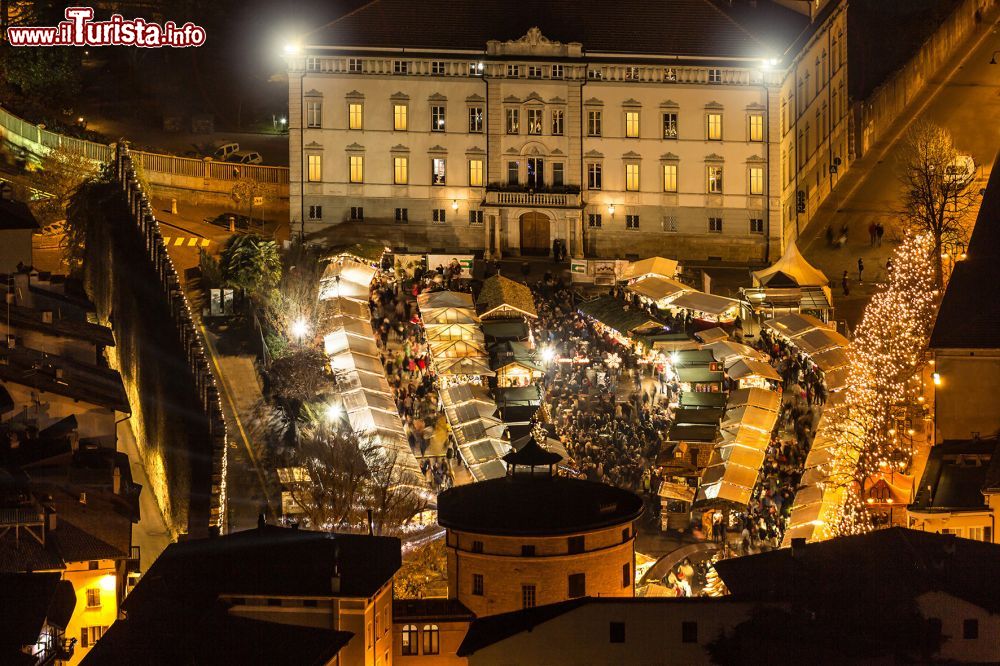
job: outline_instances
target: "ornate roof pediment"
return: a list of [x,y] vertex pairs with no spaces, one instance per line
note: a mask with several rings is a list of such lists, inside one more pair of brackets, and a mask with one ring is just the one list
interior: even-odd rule
[[345,94],[345,98],[350,99],[364,99],[364,94],[356,90],[352,90]]
[[481,147],[477,146],[473,146],[466,149],[466,154],[485,154],[486,151]]
[[584,106],[602,106],[605,104],[602,100],[595,98],[590,98],[584,102]]
[[552,98],[547,102],[550,104],[566,104],[566,100],[562,98],[557,96]]
[[487,53],[491,55],[522,55],[569,56],[582,56],[582,46],[578,41],[564,44],[549,39],[543,35],[538,27],[531,27],[525,35],[517,39],[504,41],[496,40],[487,41]]
[[390,101],[407,101],[410,99],[408,95],[400,91],[398,91],[392,95],[391,94]]
[[428,100],[432,102],[443,102],[447,101],[447,97],[441,94],[436,92],[428,97]]
[[510,95],[503,99],[503,103],[510,104],[521,104],[521,99],[514,95]]
[[660,160],[667,161],[678,161],[679,157],[675,154],[671,152],[667,152],[660,156]]
[[624,107],[635,108],[643,106],[639,101],[634,99],[633,97],[622,102],[622,106]]
[[679,104],[672,100],[668,99],[661,103],[660,106],[662,108],[679,108]]
[[584,154],[584,157],[591,158],[603,158],[604,154],[596,150],[591,150]]
[[708,155],[704,158],[706,162],[722,162],[726,160],[723,156],[713,153]]
[[485,98],[480,95],[476,94],[472,94],[466,98],[466,102],[485,102]]
[[622,159],[629,160],[638,160],[642,159],[642,155],[634,151],[630,151],[622,154]]
[[428,150],[429,153],[448,153],[448,149],[438,144],[431,147]]
[[406,146],[401,144],[398,144],[390,148],[390,152],[409,152],[410,149]]
[[705,109],[714,110],[721,110],[724,108],[723,105],[713,100],[705,105]]
[[359,144],[355,142],[346,146],[344,150],[357,152],[365,150],[364,146]]

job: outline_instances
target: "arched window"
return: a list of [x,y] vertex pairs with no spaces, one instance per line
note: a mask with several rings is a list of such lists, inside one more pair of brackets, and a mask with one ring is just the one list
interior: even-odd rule
[[418,626],[409,624],[402,627],[401,639],[402,655],[406,656],[418,654],[419,637]]
[[435,655],[439,653],[439,627],[435,624],[424,625],[423,630],[423,655]]

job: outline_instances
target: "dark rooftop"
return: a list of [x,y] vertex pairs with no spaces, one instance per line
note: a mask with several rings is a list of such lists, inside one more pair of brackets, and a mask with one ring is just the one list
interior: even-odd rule
[[52,335],[77,339],[91,342],[95,344],[107,346],[114,346],[115,342],[111,328],[91,323],[87,321],[61,317],[56,313],[52,311],[52,321],[47,323],[43,319],[43,310],[16,305],[7,305],[3,311],[3,317],[14,330],[22,328]]
[[528,0],[515,4],[491,0],[476,2],[468,0],[378,0],[337,21],[312,32],[305,39],[306,44],[323,46],[404,48],[485,50],[488,40],[518,40],[536,26],[547,39],[563,43],[580,42],[585,52],[598,52],[705,58],[763,58],[779,55],[809,28],[808,17],[768,0],[760,0],[750,14],[733,12],[725,0],[665,0],[658,3],[636,0],[611,3],[595,0]]
[[916,511],[948,511],[977,510],[982,511],[986,509],[983,491],[987,485],[990,469],[1000,466],[996,460],[1000,451],[1000,441],[994,438],[953,441],[946,441],[932,447],[911,508]]
[[931,349],[1000,349],[1000,299],[990,294],[986,286],[1000,285],[1000,167],[1000,155],[994,165],[967,250],[967,259],[956,263],[940,307],[930,341]]
[[[946,592],[994,613],[1000,612],[1000,545],[945,535],[896,527],[859,535],[849,536],[742,557],[718,561],[716,569],[734,598],[753,601],[807,599],[833,605],[835,599],[849,603],[869,603],[876,597],[881,604],[904,603],[925,592],[938,590]],[[868,589],[870,594],[858,596],[857,589]]]
[[520,446],[514,443],[515,448],[501,458],[509,465],[532,467],[546,467],[558,464],[563,458],[560,454],[542,447],[533,436],[529,435]]
[[484,534],[548,536],[593,531],[634,521],[642,514],[643,506],[641,498],[631,492],[601,483],[559,476],[528,476],[514,475],[451,488],[438,496],[438,522],[443,527]]
[[22,385],[125,413],[131,412],[120,374],[112,369],[78,362],[68,358],[21,347],[11,348],[0,348],[0,380]]
[[329,664],[354,635],[350,632],[255,620],[229,615],[224,607],[210,606],[208,610],[196,607],[162,608],[152,615],[129,616],[125,619],[116,621],[84,658],[82,664],[145,664],[149,665],[200,664],[242,664],[268,666],[275,664],[290,664],[316,666]]
[[428,620],[449,621],[472,621],[476,615],[457,599],[445,598],[425,598],[421,599],[393,599],[393,623]]
[[71,582],[61,580],[61,573],[20,573],[16,574],[0,574],[0,661],[5,661],[8,651],[35,644],[43,626],[47,622],[64,630],[67,626],[76,604],[76,596]]
[[[224,536],[171,544],[152,565],[125,602],[125,610],[168,601],[202,608],[222,594],[258,596],[370,597],[391,579],[401,565],[400,542],[398,538],[317,532],[266,525],[262,528],[228,534]],[[341,577],[339,592],[334,592],[331,586],[335,563],[339,563]]]

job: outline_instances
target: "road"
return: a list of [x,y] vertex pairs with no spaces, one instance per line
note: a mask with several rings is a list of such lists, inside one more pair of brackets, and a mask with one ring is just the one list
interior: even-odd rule
[[[958,150],[973,156],[978,167],[976,187],[984,187],[1000,144],[1000,65],[990,65],[992,52],[1000,47],[1000,32],[995,9],[968,41],[916,97],[891,132],[851,168],[850,179],[846,177],[803,232],[800,248],[807,259],[823,270],[835,285],[836,317],[854,326],[874,288],[871,282],[884,276],[885,260],[891,255],[901,231],[892,213],[901,207],[901,190],[895,171],[906,130],[913,122],[928,121],[949,129]],[[848,243],[841,249],[828,249],[824,235],[828,224],[836,230],[846,223],[849,229]],[[888,228],[882,247],[870,248],[868,228],[873,221],[881,221]],[[845,298],[839,287],[843,270],[849,270],[851,294]],[[866,283],[858,286],[857,260],[864,258]]]

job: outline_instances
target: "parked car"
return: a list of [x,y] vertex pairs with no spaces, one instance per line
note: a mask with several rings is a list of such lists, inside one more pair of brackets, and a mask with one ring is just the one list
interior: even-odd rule
[[240,150],[239,144],[235,142],[228,142],[218,146],[212,155],[214,159],[222,161],[226,160],[234,153]]
[[951,183],[966,184],[970,183],[976,177],[976,166],[972,156],[963,154],[957,156],[945,170],[945,177],[946,181]]
[[263,161],[259,152],[253,151],[237,151],[231,154],[230,154],[226,161],[235,163],[251,165],[256,164],[261,164]]

